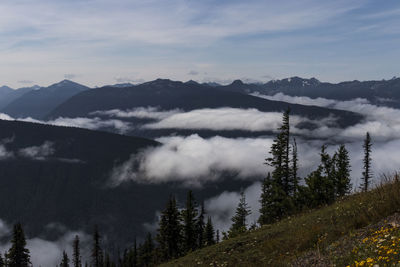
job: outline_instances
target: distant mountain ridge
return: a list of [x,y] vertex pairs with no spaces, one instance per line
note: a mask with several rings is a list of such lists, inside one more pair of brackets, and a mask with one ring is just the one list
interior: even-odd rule
[[311,98],[315,98],[319,97],[324,98],[340,100],[349,100],[357,98],[364,98],[375,104],[383,104],[396,107],[400,107],[400,78],[394,78],[389,80],[373,81],[350,81],[335,83],[321,82],[315,78],[306,79],[298,77],[293,77],[280,80],[273,80],[263,84],[246,84],[238,80],[229,85],[216,87],[225,90],[246,93],[257,92],[269,95],[273,95],[277,93],[281,93],[292,96],[306,96]]
[[[292,114],[304,116],[313,119],[319,119],[328,117],[332,115],[338,118],[338,124],[343,127],[355,124],[361,120],[363,116],[350,112],[312,106],[308,106],[264,99],[249,95],[240,91],[226,90],[226,87],[222,88],[199,84],[195,82],[186,82],[186,83],[164,79],[157,79],[157,80],[130,87],[117,88],[109,86],[91,90],[87,90],[75,95],[53,110],[45,119],[55,119],[59,117],[70,117],[68,118],[93,116],[92,113],[96,111],[102,111],[115,109],[126,110],[141,107],[156,107],[163,111],[178,109],[184,111],[209,108],[210,109],[225,108],[227,107],[241,109],[255,109],[265,112],[282,112],[290,107]],[[241,86],[242,82],[236,82],[231,85],[236,85]]]
[[2,112],[6,113],[11,116],[16,118],[23,117],[32,117],[37,119],[41,119],[52,110],[72,96],[83,91],[90,89],[90,88],[80,84],[68,80],[64,80],[60,82],[46,87],[42,87],[36,90],[31,90],[17,98],[2,109]]
[[36,85],[35,86],[29,87],[25,87],[17,89],[14,89],[7,86],[4,86],[0,87],[0,110],[12,102],[26,93],[30,91],[39,89],[40,87]]

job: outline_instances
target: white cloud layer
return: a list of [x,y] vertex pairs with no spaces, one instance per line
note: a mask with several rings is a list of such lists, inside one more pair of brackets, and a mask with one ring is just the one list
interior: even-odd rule
[[122,134],[127,132],[132,129],[132,125],[128,122],[122,121],[123,120],[111,119],[106,120],[98,117],[88,118],[84,117],[68,118],[60,117],[56,119],[47,121],[43,121],[31,118],[32,117],[22,118],[18,118],[16,119],[4,113],[0,113],[0,119],[3,120],[16,121],[14,120],[20,121],[29,122],[59,126],[72,127],[83,128],[92,130],[96,130],[104,128],[112,128],[118,132]]
[[[155,129],[194,129],[223,130],[265,131],[274,131],[281,125],[282,119],[282,113],[276,112],[262,112],[256,109],[247,109],[231,108],[225,107],[227,108],[207,109],[200,109],[184,112],[176,113],[166,117],[159,121],[154,123],[150,123],[143,126],[144,128]],[[302,122],[306,122],[311,120],[294,115],[295,116],[291,116],[291,121],[293,130],[296,131],[296,125]]]
[[362,139],[366,132],[370,132],[371,136],[376,140],[382,141],[400,138],[400,110],[398,109],[382,106],[371,105],[368,100],[359,98],[347,101],[340,101],[331,99],[319,98],[315,98],[315,99],[303,96],[290,96],[279,93],[271,96],[267,95],[262,95],[258,93],[255,93],[251,95],[271,100],[275,100],[306,105],[312,105],[350,111],[364,115],[365,119],[361,122],[355,125],[343,129],[331,128],[331,129],[322,127],[316,130],[317,136],[335,138],[341,140],[357,140]]
[[54,154],[55,150],[53,146],[54,146],[54,143],[49,141],[45,141],[42,145],[38,146],[33,146],[24,148],[19,150],[18,153],[20,156],[29,158],[37,160],[43,160],[50,156]]

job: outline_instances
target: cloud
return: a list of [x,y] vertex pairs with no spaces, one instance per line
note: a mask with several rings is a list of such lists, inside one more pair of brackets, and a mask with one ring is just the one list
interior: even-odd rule
[[91,118],[78,117],[76,118],[69,118],[59,117],[58,119],[42,122],[41,123],[59,126],[75,127],[88,129],[95,130],[103,128],[112,128],[116,129],[120,133],[125,133],[132,129],[131,123],[118,120],[103,120],[97,117]]
[[152,119],[164,119],[178,113],[182,112],[181,110],[177,109],[166,111],[160,111],[158,108],[154,107],[140,107],[138,108],[130,109],[125,111],[117,109],[110,110],[104,111],[96,111],[89,114],[94,115],[102,115],[112,117],[125,118],[129,118]]
[[[271,171],[270,167],[264,164],[264,160],[268,155],[269,150],[273,142],[272,138],[240,138],[232,139],[218,136],[206,139],[195,134],[187,137],[176,136],[170,137],[163,137],[156,140],[163,144],[157,147],[148,149],[139,154],[132,155],[130,159],[122,164],[114,168],[110,176],[111,184],[117,186],[126,181],[132,181],[148,183],[161,183],[171,181],[179,181],[188,186],[200,186],[204,183],[215,181],[221,179],[224,175],[228,173],[240,179],[258,179],[265,176],[268,171]],[[322,141],[313,141],[309,143],[299,141],[299,151],[302,169],[301,174],[305,174],[313,168],[318,160],[318,152]]]
[[23,84],[30,84],[35,83],[33,81],[29,80],[19,80],[18,83]]
[[199,74],[199,72],[194,70],[192,70],[188,72],[188,75],[192,75],[195,76]]
[[71,80],[76,78],[80,75],[72,74],[64,74],[64,78],[67,79]]
[[[364,137],[366,132],[370,132],[374,139],[379,141],[390,140],[400,138],[400,110],[383,106],[378,106],[370,104],[368,100],[360,98],[347,101],[341,101],[323,98],[315,98],[315,99],[303,96],[290,96],[279,93],[272,96],[253,93],[252,95],[272,100],[275,100],[306,105],[312,105],[350,111],[364,115],[365,119],[361,122],[355,125],[350,126],[344,129],[333,128],[335,129],[321,127],[314,132],[320,136],[331,137],[340,140],[359,140]],[[312,134],[312,131],[307,134]]]
[[42,145],[38,146],[33,146],[24,148],[19,150],[18,153],[20,156],[25,157],[36,160],[44,160],[48,157],[54,154],[55,150],[53,146],[54,146],[54,143],[49,141],[45,141]]
[[[215,109],[199,109],[186,112],[175,113],[157,122],[147,124],[142,127],[152,129],[195,129],[224,130],[239,130],[256,132],[254,131],[275,131],[281,125],[282,119],[282,113],[276,112],[262,112],[256,109],[220,108]],[[296,127],[299,123],[306,122],[310,122],[310,120],[299,116],[294,115],[290,117],[294,132],[296,131]]]
[[146,81],[143,79],[135,79],[127,77],[115,77],[114,80],[119,83],[142,83]]
[[4,160],[9,159],[14,157],[14,152],[7,150],[6,145],[13,142],[14,140],[14,136],[9,138],[5,138],[1,140],[0,141],[0,160]]

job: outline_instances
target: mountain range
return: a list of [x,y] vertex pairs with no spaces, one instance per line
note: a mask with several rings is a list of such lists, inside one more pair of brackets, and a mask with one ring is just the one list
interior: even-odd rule
[[2,109],[2,112],[6,113],[11,116],[16,118],[31,117],[37,119],[41,119],[52,110],[72,96],[90,88],[68,80],[64,80],[60,82],[47,87],[42,87],[35,90],[27,90],[19,89],[14,91],[14,95],[17,93],[22,94],[18,97],[17,97]]

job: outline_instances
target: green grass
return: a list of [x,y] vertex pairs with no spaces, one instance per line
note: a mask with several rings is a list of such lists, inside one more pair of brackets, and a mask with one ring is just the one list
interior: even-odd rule
[[[400,210],[400,181],[398,175],[394,175],[391,180],[366,193],[358,193],[344,198],[331,205],[290,217],[271,225],[267,225],[239,236],[191,253],[183,257],[167,263],[161,266],[287,266],[297,262],[300,266],[302,262],[307,262],[307,257],[320,257],[332,259],[328,253],[335,253],[330,245],[362,228],[375,223]],[[340,245],[336,244],[338,250]]]

